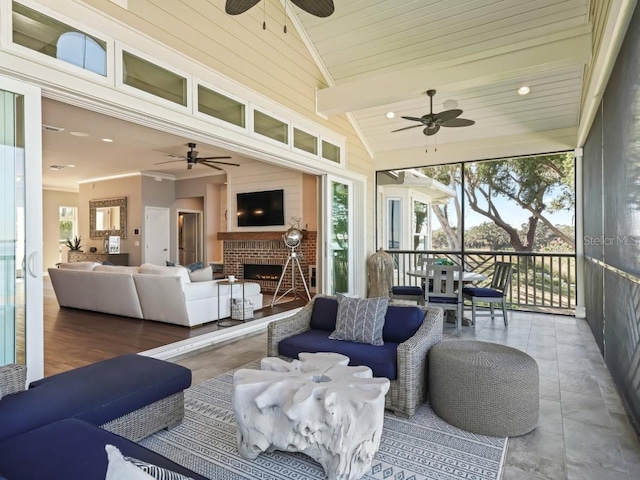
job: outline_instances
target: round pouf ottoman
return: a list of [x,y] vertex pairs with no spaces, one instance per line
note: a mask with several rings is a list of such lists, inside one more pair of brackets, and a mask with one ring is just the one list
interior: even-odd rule
[[430,405],[436,414],[449,423],[461,429],[479,434],[499,437],[524,435],[534,429],[538,423],[539,405],[539,376],[537,363],[531,356],[517,349],[499,344],[468,340],[441,341],[429,350],[429,393]]

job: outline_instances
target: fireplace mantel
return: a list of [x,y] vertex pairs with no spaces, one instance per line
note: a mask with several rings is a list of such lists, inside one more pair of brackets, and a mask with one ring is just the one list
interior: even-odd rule
[[[286,230],[281,231],[264,231],[242,232],[218,232],[217,236],[218,240],[236,241],[257,240],[281,240]],[[303,239],[307,237],[311,232],[303,230]]]

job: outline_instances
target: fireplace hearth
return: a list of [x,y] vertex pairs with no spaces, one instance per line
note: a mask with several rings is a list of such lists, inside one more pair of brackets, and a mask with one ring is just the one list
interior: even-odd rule
[[255,280],[270,281],[277,282],[282,274],[283,266],[281,265],[253,264],[243,264],[243,278],[246,280]]

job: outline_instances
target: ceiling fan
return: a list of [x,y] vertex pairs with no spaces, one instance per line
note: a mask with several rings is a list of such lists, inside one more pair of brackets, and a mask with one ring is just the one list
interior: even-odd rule
[[[334,4],[333,0],[290,0],[301,9],[315,16],[324,18],[330,16],[334,11]],[[259,3],[260,0],[226,0],[225,12],[230,15],[240,15]]]
[[430,99],[430,113],[426,114],[421,117],[416,117],[402,116],[403,119],[420,122],[420,124],[402,128],[392,131],[392,133],[418,127],[425,127],[423,133],[427,136],[435,135],[441,127],[461,127],[474,125],[476,121],[461,118],[457,118],[464,112],[460,109],[452,109],[433,114],[433,98],[437,91],[432,89],[426,92]]
[[239,164],[219,161],[217,160],[226,159],[230,159],[233,157],[227,156],[198,157],[198,151],[194,150],[197,144],[193,143],[188,143],[189,150],[185,156],[170,154],[166,155],[175,159],[155,164],[158,165],[182,161],[186,161],[188,170],[192,169],[195,164],[204,165],[217,170],[224,171],[223,169],[213,164],[218,164],[234,166],[240,166]]

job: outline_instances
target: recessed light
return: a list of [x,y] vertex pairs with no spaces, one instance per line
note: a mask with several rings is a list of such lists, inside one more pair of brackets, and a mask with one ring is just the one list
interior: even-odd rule
[[385,114],[386,118],[391,119],[395,117],[395,112],[391,111],[390,111]]
[[530,87],[526,86],[523,86],[518,89],[518,94],[523,95],[527,95],[529,92],[530,94]]
[[51,165],[49,168],[56,171],[64,169],[65,167],[61,165]]
[[88,137],[89,135],[90,134],[83,132],[79,132],[73,131],[69,133],[72,134],[70,135],[81,137]]
[[55,133],[57,133],[61,132],[65,130],[64,128],[50,125],[43,124],[42,126],[43,130]]
[[101,141],[108,143],[111,143],[115,140],[108,138],[102,138]]
[[71,168],[76,168],[76,165],[74,164],[67,164],[66,167]]

